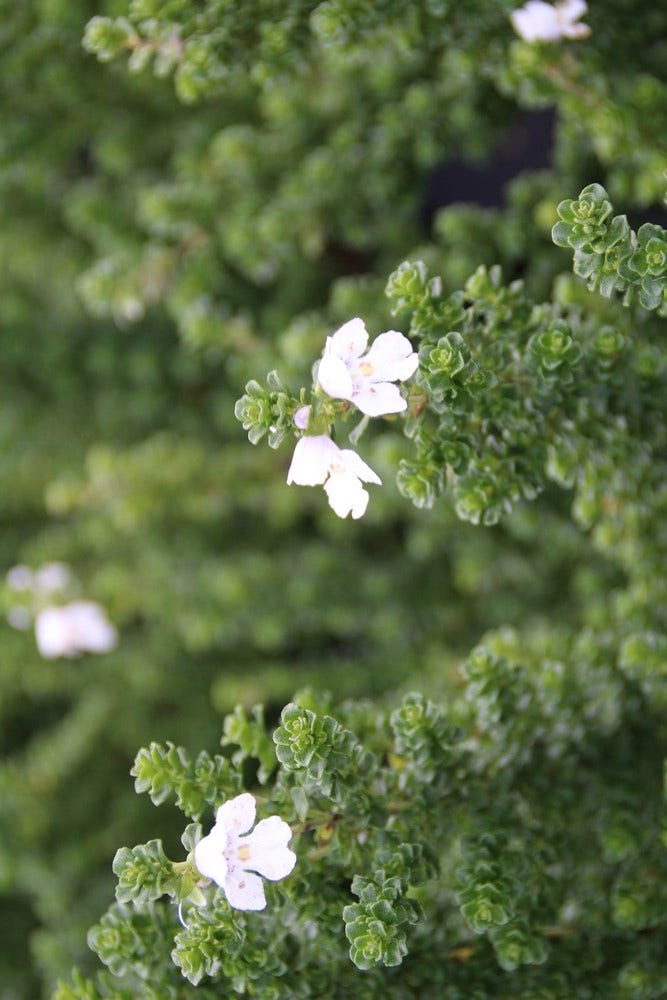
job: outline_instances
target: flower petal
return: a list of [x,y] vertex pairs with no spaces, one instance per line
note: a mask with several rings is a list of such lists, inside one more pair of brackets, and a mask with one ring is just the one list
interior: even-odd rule
[[195,866],[201,875],[212,880],[219,886],[224,888],[228,872],[228,866],[224,855],[227,845],[227,832],[224,825],[216,823],[208,835],[200,840],[195,846],[193,854]]
[[340,451],[339,462],[339,466],[342,471],[349,472],[364,482],[374,483],[379,485],[383,484],[380,478],[360,457],[356,452],[351,449],[344,449]]
[[23,564],[18,564],[11,568],[6,575],[6,582],[9,587],[16,590],[27,590],[32,588],[33,584],[34,575],[32,570]]
[[266,907],[266,899],[261,878],[257,875],[240,868],[235,867],[229,870],[223,888],[228,901],[232,907],[241,910],[259,911]]
[[9,624],[14,628],[20,630],[26,630],[30,627],[32,620],[30,613],[25,607],[20,606],[16,606],[8,609],[6,614],[6,618]]
[[397,331],[387,331],[376,338],[364,360],[371,365],[373,370],[370,378],[374,381],[402,381],[410,377],[415,371],[418,366],[418,356],[407,337]]
[[516,31],[524,41],[556,40],[562,37],[556,10],[552,5],[541,0],[528,0],[525,6],[513,12],[511,16],[512,24]]
[[348,399],[352,396],[353,386],[352,377],[344,361],[332,354],[325,354],[319,363],[317,379],[322,389],[333,398]]
[[249,793],[243,793],[222,804],[216,812],[216,824],[223,827],[228,837],[236,837],[247,832],[252,826],[255,820],[256,810],[256,804],[254,796]]
[[330,350],[334,355],[345,361],[360,357],[365,351],[368,341],[368,333],[362,318],[356,317],[342,325],[327,341],[327,346],[325,353]]
[[390,382],[405,381],[411,377],[418,368],[419,362],[418,355],[414,353],[408,357],[396,360],[379,365],[374,365],[372,373],[368,376],[369,382]]
[[296,863],[297,858],[295,853],[288,849],[287,845],[292,835],[291,827],[278,816],[273,816],[259,822],[251,834],[241,839],[241,849],[245,847],[249,848],[250,854],[242,863],[243,868],[251,870],[271,880],[279,880],[290,874]]
[[586,0],[565,0],[556,6],[561,15],[568,19],[573,21],[578,19],[587,13],[588,7]]
[[362,487],[360,479],[352,472],[342,470],[333,473],[324,486],[331,507],[339,517],[346,518],[350,512],[355,520],[361,517],[365,511],[369,500],[369,495]]
[[591,32],[590,28],[587,24],[581,23],[574,23],[567,26],[563,31],[564,36],[568,38],[575,39],[584,38],[589,36]]
[[352,401],[362,413],[372,417],[401,412],[407,410],[407,402],[401,395],[397,386],[389,382],[381,382],[375,383],[365,382],[358,384],[352,397]]
[[364,514],[367,508],[369,499],[369,495],[367,491],[362,489],[360,490],[350,511],[352,519],[360,519]]
[[35,621],[35,636],[38,649],[41,656],[48,659],[62,657],[69,657],[76,656],[79,651],[73,640],[67,616],[62,608],[50,607],[41,610],[37,615]]
[[86,601],[74,601],[60,610],[67,613],[72,634],[72,641],[80,651],[85,651],[101,653],[110,651],[117,645],[118,635],[116,628],[109,622],[103,608],[94,602]]
[[417,353],[413,353],[408,357],[375,364],[361,365],[358,372],[353,372],[353,379],[355,383],[366,381],[370,383],[404,381],[411,377],[418,368],[419,361]]
[[43,565],[35,574],[34,585],[36,590],[44,594],[49,594],[65,588],[71,581],[71,572],[69,568],[66,564],[59,562],[54,562]]
[[328,476],[331,462],[336,460],[340,450],[327,435],[302,437],[297,443],[287,477],[287,483],[308,486],[322,485]]

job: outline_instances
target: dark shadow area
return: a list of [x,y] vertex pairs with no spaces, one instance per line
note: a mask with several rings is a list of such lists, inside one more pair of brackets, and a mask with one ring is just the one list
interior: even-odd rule
[[421,212],[423,224],[429,229],[435,214],[439,208],[455,203],[470,203],[487,208],[503,207],[506,185],[521,172],[543,169],[551,166],[556,116],[554,107],[522,114],[509,131],[501,144],[496,149],[490,159],[480,164],[459,159],[447,161],[434,169],[427,181]]

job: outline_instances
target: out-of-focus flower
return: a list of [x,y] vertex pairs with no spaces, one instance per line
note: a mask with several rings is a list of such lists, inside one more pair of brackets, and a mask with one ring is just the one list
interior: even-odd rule
[[34,578],[34,572],[28,567],[22,564],[19,564],[12,567],[6,574],[6,583],[12,590],[24,591],[32,589]]
[[8,609],[6,616],[8,623],[14,628],[18,630],[27,630],[32,625],[32,616],[26,607],[16,606]]
[[61,562],[52,562],[44,565],[37,570],[33,570],[27,566],[19,564],[11,568],[6,575],[6,583],[11,589],[19,591],[30,591],[36,596],[46,596],[64,590],[72,582],[72,575],[68,566]]
[[52,562],[45,565],[35,572],[33,588],[36,593],[45,595],[54,593],[64,590],[72,582],[72,576],[70,568],[65,564],[61,562]]
[[394,382],[406,380],[415,372],[418,366],[418,356],[413,350],[409,340],[398,331],[389,331],[379,335],[365,355],[369,335],[361,318],[353,318],[327,339],[324,353],[319,365],[317,378],[322,389],[331,397],[351,401],[367,416],[377,416],[401,412],[408,407]]
[[44,658],[75,657],[85,652],[102,653],[110,651],[117,645],[118,633],[101,606],[91,601],[75,601],[61,607],[45,607],[37,613],[35,621],[35,636],[39,652]]
[[331,507],[338,516],[343,518],[351,514],[353,519],[359,519],[365,512],[370,495],[362,486],[362,482],[380,484],[382,479],[351,449],[341,449],[326,435],[302,437],[297,443],[287,477],[287,483],[308,486],[323,485]]
[[199,872],[222,888],[230,905],[239,910],[262,910],[267,905],[261,876],[272,881],[280,880],[291,873],[296,863],[296,854],[286,846],[293,835],[290,826],[276,815],[262,820],[249,832],[255,821],[256,809],[255,798],[249,793],[244,793],[228,801],[218,808],[214,825],[209,834],[197,843],[194,849],[194,863]]
[[587,37],[590,33],[590,26],[579,23],[579,19],[587,12],[586,0],[565,0],[554,5],[538,0],[529,0],[525,5],[512,13],[511,18],[513,27],[523,40],[530,42],[537,41],[556,41],[563,38],[578,39]]

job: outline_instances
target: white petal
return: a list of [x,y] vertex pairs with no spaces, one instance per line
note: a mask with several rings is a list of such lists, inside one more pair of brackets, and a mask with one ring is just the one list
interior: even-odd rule
[[250,830],[255,820],[256,810],[255,798],[249,793],[243,793],[229,800],[219,807],[216,813],[216,825],[223,827],[229,837],[236,837]]
[[519,35],[526,41],[549,40],[558,40],[561,36],[561,29],[559,24],[556,10],[552,5],[541,0],[530,0],[525,6],[514,12],[511,16],[512,24]]
[[339,468],[354,475],[360,480],[381,485],[381,479],[360,457],[356,452],[351,449],[344,449],[340,451],[339,462]]
[[353,519],[358,519],[363,516],[367,508],[369,499],[368,491],[361,489],[355,498],[353,505],[350,512]]
[[33,584],[33,571],[25,565],[20,564],[11,568],[6,575],[6,583],[10,588],[21,591],[31,589]]
[[239,868],[229,869],[223,888],[228,901],[232,907],[241,910],[259,911],[266,907],[266,899],[261,878],[257,875]]
[[418,354],[413,353],[408,357],[399,359],[383,364],[374,365],[372,372],[368,378],[369,382],[390,382],[405,381],[411,377],[417,369],[419,364]]
[[210,879],[220,886],[224,888],[228,872],[228,866],[225,857],[225,852],[227,845],[227,833],[225,827],[216,823],[209,834],[196,844],[193,852],[194,862],[197,869],[203,876]]
[[564,37],[574,39],[584,38],[590,36],[591,30],[589,26],[583,23],[577,23],[566,26],[563,30]]
[[362,516],[368,504],[369,496],[362,486],[359,478],[351,472],[342,471],[333,473],[323,488],[327,494],[330,506],[339,517],[344,518],[351,514],[356,519]]
[[62,607],[50,607],[42,609],[37,615],[35,621],[35,635],[40,654],[46,658],[54,658],[62,656],[72,657],[84,652],[107,652],[116,646],[118,638],[117,631],[107,618],[103,608],[93,602],[85,601],[76,601]]
[[407,409],[407,402],[401,395],[397,386],[389,382],[381,382],[377,383],[365,382],[356,387],[352,397],[352,401],[362,413],[372,417],[402,412]]
[[329,351],[343,360],[353,359],[361,356],[365,351],[368,341],[368,334],[364,322],[357,317],[343,324],[327,341],[327,347],[325,352]]
[[38,649],[42,657],[47,658],[69,657],[76,656],[80,650],[74,641],[74,638],[67,613],[64,608],[44,608],[36,615],[35,626],[35,636]]
[[532,31],[532,25],[524,9],[517,9],[510,16],[511,23],[516,33],[525,41],[531,41],[535,40]]
[[[276,815],[259,822],[251,834],[240,840],[240,852],[236,852],[243,868],[251,870],[271,880],[279,880],[290,874],[296,863],[296,854],[286,847],[293,834],[290,826]],[[249,857],[241,858],[245,853],[244,848],[249,848]]]
[[101,653],[109,651],[117,645],[118,634],[116,629],[109,621],[103,608],[95,603],[87,601],[76,601],[67,605],[61,610],[68,615],[69,625],[72,631],[72,641],[80,651],[85,651]]
[[373,371],[371,377],[375,381],[402,381],[412,376],[418,365],[418,355],[413,350],[411,343],[404,335],[397,331],[387,331],[376,338],[364,360],[372,366]]
[[397,330],[388,330],[374,340],[366,357],[372,363],[374,368],[382,365],[389,364],[411,358],[414,353],[409,339]]
[[351,398],[353,387],[352,377],[344,361],[332,354],[325,354],[318,366],[317,379],[322,389],[332,398],[347,399]]
[[523,9],[526,14],[531,17],[535,24],[549,24],[554,17],[556,12],[555,6],[545,0],[528,0]]
[[20,630],[25,630],[29,628],[32,620],[29,611],[25,608],[20,606],[16,606],[8,609],[6,616],[8,623],[14,628]]
[[585,0],[564,0],[556,6],[561,16],[572,21],[579,19],[587,12],[588,6]]
[[66,564],[58,562],[54,562],[43,565],[35,574],[35,588],[45,594],[52,593],[65,588],[71,582],[71,573],[69,568]]
[[336,460],[340,450],[327,435],[302,437],[297,443],[287,477],[287,483],[308,486],[322,485],[327,477],[331,462]]
[[352,374],[355,386],[360,383],[395,382],[408,380],[418,368],[419,361],[417,353],[412,353],[410,356],[376,364],[366,364],[362,362]]

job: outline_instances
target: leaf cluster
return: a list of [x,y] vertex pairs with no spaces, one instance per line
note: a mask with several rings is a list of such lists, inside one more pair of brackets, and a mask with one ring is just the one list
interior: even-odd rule
[[558,207],[559,222],[553,227],[552,236],[555,244],[574,249],[574,272],[587,280],[587,286],[608,298],[616,291],[624,293],[624,304],[629,305],[636,294],[641,307],[649,310],[662,308],[667,288],[667,233],[660,225],[644,223],[635,234],[625,216],[609,217],[613,209],[605,190],[600,184],[591,184],[582,190],[577,200],[569,199],[561,202]]

